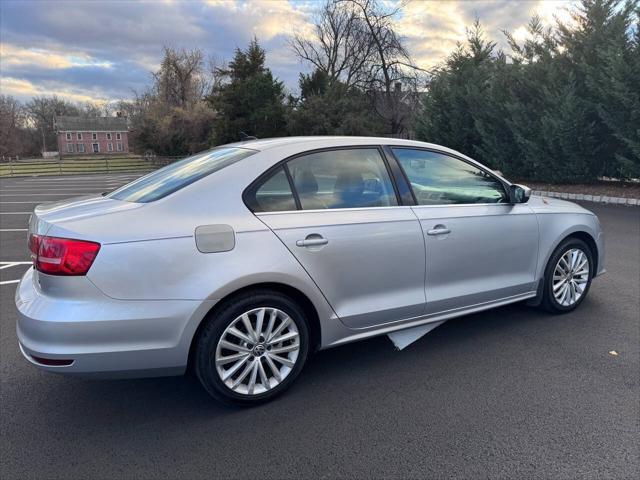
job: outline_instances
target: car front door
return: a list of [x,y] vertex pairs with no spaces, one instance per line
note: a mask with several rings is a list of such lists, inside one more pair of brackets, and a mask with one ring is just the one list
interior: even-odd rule
[[410,206],[400,206],[382,151],[376,147],[346,148],[309,152],[291,159],[276,169],[264,183],[256,185],[251,202],[255,213],[281,240],[313,279],[343,323],[352,328],[363,328],[407,319],[422,315],[425,307],[424,283],[425,267],[424,241],[420,225]]
[[525,204],[511,204],[503,183],[490,173],[465,160],[435,151],[405,148],[392,148],[393,152],[410,182],[417,204],[413,208],[421,223],[426,245],[426,313],[431,314],[526,296],[535,290],[535,273],[538,251],[538,224],[534,212]]

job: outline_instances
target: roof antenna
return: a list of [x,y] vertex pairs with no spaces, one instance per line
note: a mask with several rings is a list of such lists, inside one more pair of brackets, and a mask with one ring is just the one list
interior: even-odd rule
[[240,141],[245,142],[243,141],[257,140],[257,137],[255,136],[251,136],[247,135],[244,131],[240,131]]

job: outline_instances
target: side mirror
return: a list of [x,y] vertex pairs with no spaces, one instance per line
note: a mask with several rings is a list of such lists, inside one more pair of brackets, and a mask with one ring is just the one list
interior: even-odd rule
[[525,186],[516,184],[512,184],[510,187],[510,203],[526,203],[529,199],[531,195],[531,189]]

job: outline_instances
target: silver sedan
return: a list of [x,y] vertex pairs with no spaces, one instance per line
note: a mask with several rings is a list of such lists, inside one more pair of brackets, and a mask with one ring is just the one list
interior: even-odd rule
[[337,137],[296,137],[241,142],[212,149],[158,170],[108,194],[88,196],[36,207],[29,223],[29,246],[34,264],[20,282],[15,299],[19,314],[17,335],[25,359],[43,369],[57,373],[142,376],[180,374],[193,368],[208,393],[223,402],[253,404],[271,399],[295,381],[311,352],[379,335],[414,337],[451,318],[523,300],[558,314],[574,310],[586,297],[593,277],[603,272],[603,234],[596,215],[573,203],[533,196],[526,187],[515,185],[466,156],[439,145],[385,138]]

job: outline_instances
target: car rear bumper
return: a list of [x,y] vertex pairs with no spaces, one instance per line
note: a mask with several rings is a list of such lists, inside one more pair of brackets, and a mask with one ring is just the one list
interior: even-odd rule
[[39,282],[47,276],[28,269],[16,290],[15,300],[18,311],[17,334],[21,350],[27,360],[42,369],[58,373],[109,376],[107,377],[173,375],[183,373],[186,369],[191,340],[199,322],[214,303],[191,300],[115,300],[103,294],[84,277],[73,277],[67,282],[75,282],[80,288],[80,294],[58,296],[56,291],[44,292]]

